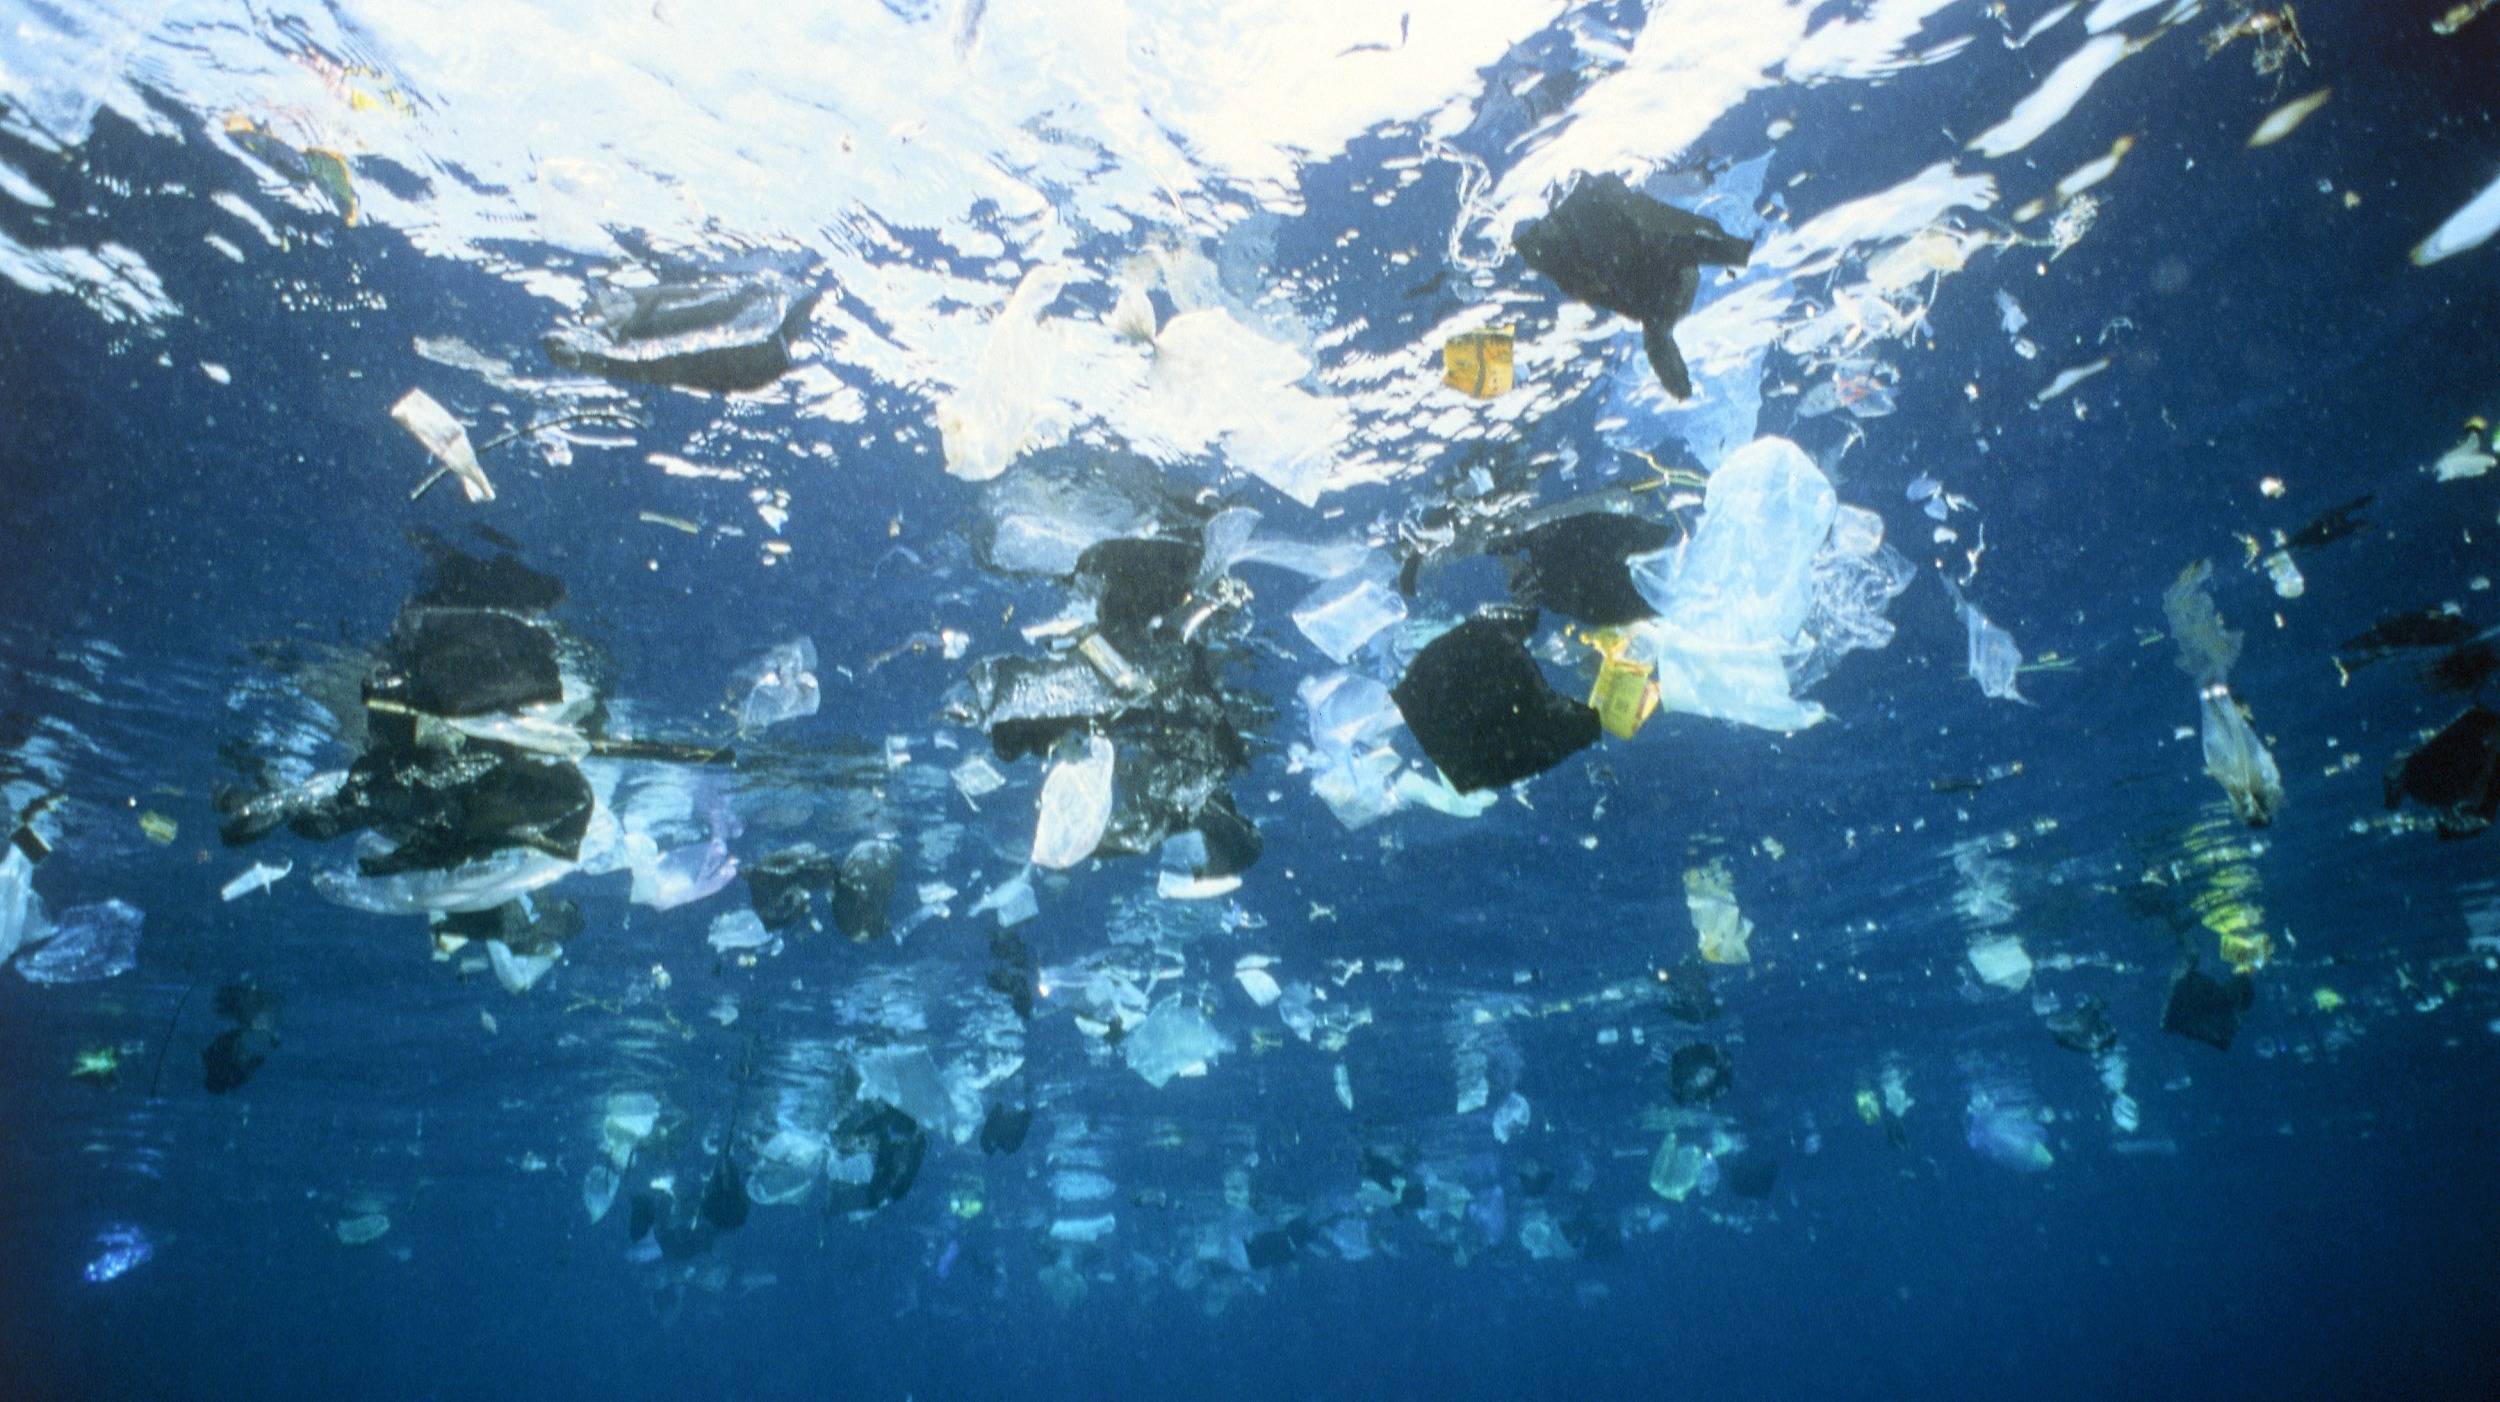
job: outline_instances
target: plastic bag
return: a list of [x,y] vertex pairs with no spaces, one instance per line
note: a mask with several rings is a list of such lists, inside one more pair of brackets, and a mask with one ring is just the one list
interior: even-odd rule
[[1739,910],[1732,891],[1732,878],[1724,862],[1714,862],[1706,866],[1688,869],[1684,875],[1688,909],[1697,933],[1699,953],[1705,961],[1722,964],[1749,963],[1748,943],[1754,924]]
[[51,928],[42,899],[32,888],[33,863],[17,845],[8,843],[0,852],[0,961],[5,961],[23,945],[39,942],[47,936]]
[[1949,576],[1939,576],[1967,630],[1967,670],[1987,697],[2030,704],[2017,690],[2015,679],[2021,665],[2022,654],[2009,632],[1996,625],[1967,600]]
[[1113,805],[1113,779],[1116,756],[1112,743],[1100,735],[1064,738],[1042,783],[1032,857],[1034,866],[1063,871],[1088,858],[1098,846],[1109,823]]
[[2240,707],[2227,688],[2217,685],[2205,688],[2200,697],[2202,751],[2207,773],[2223,786],[2238,820],[2252,827],[2269,825],[2283,798],[2280,774],[2273,756],[2249,724]]
[[1204,1076],[1218,1056],[1232,1049],[1230,1041],[1220,1034],[1194,1004],[1176,996],[1157,1004],[1142,1022],[1129,1029],[1121,1044],[1126,1063],[1153,1087],[1160,1089],[1172,1079]]
[[1702,518],[1689,542],[1627,560],[1635,586],[1661,617],[1630,626],[1626,659],[1653,667],[1664,707],[1783,731],[1803,728],[1823,718],[1822,708],[1792,698],[1783,658],[1812,612],[1815,562],[1831,533],[1839,503],[1829,481],[1795,443],[1766,436],[1729,455],[1707,485]]
[[423,480],[411,495],[420,495],[445,473],[455,476],[471,504],[494,500],[495,490],[481,468],[464,427],[437,401],[421,390],[412,389],[391,407],[390,416],[420,442],[439,465],[436,471]]
[[53,985],[99,981],[125,973],[136,967],[138,942],[145,914],[122,900],[115,899],[71,908],[59,913],[47,941],[19,959],[18,970],[30,982]]
[[753,732],[783,721],[815,715],[821,706],[820,684],[815,673],[819,658],[811,637],[803,635],[772,649],[739,673],[739,682],[747,689],[739,710],[740,727]]
[[967,480],[988,481],[1000,475],[1024,451],[1056,442],[1059,430],[1044,419],[1056,400],[1048,385],[1061,354],[1062,330],[1043,321],[1042,313],[1070,280],[1067,270],[1043,265],[1027,272],[994,318],[970,382],[946,401],[937,414],[948,474]]
[[1390,584],[1385,561],[1319,583],[1292,612],[1293,620],[1302,633],[1335,663],[1345,664],[1382,630],[1404,621],[1409,614],[1404,600]]

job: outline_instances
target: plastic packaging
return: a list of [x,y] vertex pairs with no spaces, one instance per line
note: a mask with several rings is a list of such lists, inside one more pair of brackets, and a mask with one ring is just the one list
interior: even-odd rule
[[1969,602],[1949,576],[1938,575],[1966,629],[1968,672],[1987,697],[2029,703],[2018,691],[2015,679],[2023,657],[2011,634],[1995,624]]
[[788,720],[815,715],[821,706],[821,691],[815,671],[819,658],[811,637],[803,635],[772,649],[740,672],[739,681],[746,691],[739,708],[740,727],[752,732]]
[[1112,743],[1101,735],[1063,738],[1042,784],[1031,860],[1035,866],[1062,871],[1088,858],[1098,846],[1111,818],[1116,754]]
[[100,981],[135,969],[144,912],[119,899],[73,907],[61,912],[54,922],[48,940],[18,959],[19,972],[30,982],[54,985]]
[[1698,936],[1700,957],[1711,963],[1726,964],[1749,963],[1748,943],[1754,924],[1738,908],[1732,890],[1732,878],[1723,861],[1686,870],[1685,885],[1688,909]]
[[420,495],[446,472],[458,480],[469,503],[492,501],[496,493],[479,463],[464,427],[437,401],[420,389],[412,389],[391,407],[390,416],[419,441],[439,466],[435,472],[424,479],[411,495]]
[[971,380],[941,406],[937,415],[948,474],[970,481],[988,481],[1000,475],[1025,450],[1055,442],[1058,428],[1046,422],[1046,412],[1057,402],[1049,386],[1062,354],[1062,329],[1044,321],[1042,314],[1070,280],[1067,269],[1044,265],[1028,270],[992,321]]
[[2248,722],[2239,704],[2225,686],[2213,685],[2200,692],[2202,752],[2207,773],[2223,786],[2237,819],[2250,826],[2269,825],[2284,798],[2278,764]]
[[1407,619],[1406,603],[1388,581],[1385,561],[1319,583],[1293,610],[1294,623],[1311,642],[1340,666],[1346,663],[1376,634]]
[[1801,729],[1823,718],[1822,708],[1793,698],[1784,659],[1812,611],[1815,561],[1830,535],[1839,505],[1830,483],[1795,443],[1767,436],[1731,453],[1708,481],[1701,520],[1689,542],[1627,560],[1635,586],[1661,616],[1629,627],[1628,659],[1654,668],[1662,707],[1783,731]]

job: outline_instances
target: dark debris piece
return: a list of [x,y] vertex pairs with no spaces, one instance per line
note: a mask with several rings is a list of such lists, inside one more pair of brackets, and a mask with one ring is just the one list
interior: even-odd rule
[[1669,1068],[1670,1091],[1677,1104],[1687,1106],[1712,1104],[1725,1095],[1732,1085],[1733,1062],[1720,1047],[1708,1043],[1693,1043],[1680,1048],[1670,1057]]
[[581,323],[551,332],[544,343],[549,357],[559,365],[619,379],[722,392],[757,389],[771,383],[791,368],[789,344],[806,318],[816,296],[779,274],[767,272],[741,278],[701,278],[642,288],[604,288],[595,293],[590,311]]
[[217,1014],[232,1024],[207,1044],[202,1053],[204,1087],[211,1094],[227,1094],[248,1082],[280,1044],[275,1022],[281,1005],[280,996],[263,989],[247,977],[219,986],[212,1004]]
[[2089,1055],[2096,1055],[2114,1047],[2118,1034],[2107,1018],[2104,1006],[2098,998],[2085,998],[2076,1007],[2048,1015],[2044,1022],[2051,1036],[2060,1046]]
[[1756,1146],[1750,1146],[1717,1157],[1722,1183],[1738,1197],[1759,1200],[1769,1197],[1776,1183],[1779,1163],[1769,1151]]
[[2425,680],[2433,689],[2454,694],[2472,695],[2480,692],[2500,671],[2500,651],[2489,642],[2478,640],[2453,649],[2432,662],[2426,670]]
[[1030,1106],[1015,1107],[1000,1101],[992,1105],[986,1113],[979,1131],[979,1146],[985,1154],[1012,1155],[1021,1148],[1029,1132],[1035,1114]]
[[1596,741],[1601,729],[1596,711],[1553,690],[1523,644],[1534,625],[1535,613],[1499,610],[1475,617],[1437,638],[1418,653],[1392,694],[1418,743],[1456,789],[1465,792],[1501,786],[1541,773]]
[[767,930],[780,931],[805,920],[811,914],[813,893],[834,887],[840,864],[813,844],[801,843],[740,866],[748,885],[752,907]]
[[1519,602],[1550,609],[1592,627],[1620,626],[1654,616],[1654,611],[1634,586],[1625,559],[1662,548],[1675,536],[1671,527],[1644,517],[1608,511],[1588,511],[1536,525],[1510,538],[1501,551],[1515,557],[1510,588]]
[[1662,384],[1678,400],[1691,397],[1691,377],[1671,334],[1675,322],[1690,311],[1698,290],[1700,265],[1743,266],[1750,254],[1751,242],[1730,235],[1715,222],[1631,190],[1618,174],[1588,175],[1544,217],[1522,224],[1513,242],[1529,266],[1554,281],[1569,298],[1639,320],[1643,327],[1645,351]]
[[1141,651],[1151,645],[1156,623],[1177,616],[1191,595],[1204,550],[1195,541],[1150,538],[1105,540],[1088,548],[1078,560],[1077,579],[1095,598],[1097,623],[1102,633],[1124,652]]
[[890,913],[902,856],[899,845],[883,838],[867,838],[854,845],[842,860],[834,890],[833,912],[836,925],[851,941],[863,943],[883,938],[890,930]]
[[351,825],[368,825],[399,844],[392,852],[360,859],[359,868],[368,877],[414,870],[446,870],[504,849],[528,847],[568,861],[577,858],[595,803],[586,777],[572,764],[542,762],[504,746],[475,741],[458,755],[367,753],[351,769],[337,814]]
[[368,685],[368,697],[392,701],[428,715],[456,718],[511,712],[530,705],[560,701],[563,693],[554,635],[510,614],[487,610],[411,608],[402,615],[389,648],[389,665]]
[[2212,978],[2191,966],[2182,969],[2174,979],[2161,1023],[2164,1031],[2227,1050],[2236,1035],[2243,1014],[2254,1004],[2254,981],[2244,974],[2234,974],[2227,980]]
[[538,897],[527,903],[516,899],[485,911],[451,913],[442,917],[436,930],[470,939],[501,941],[518,954],[534,954],[578,936],[586,925],[575,902]]
[[2336,650],[2350,662],[2359,663],[2374,660],[2400,650],[2452,647],[2470,639],[2478,630],[2464,616],[2437,610],[2392,614],[2375,621],[2369,629],[2343,641]]
[[928,1147],[927,1134],[911,1116],[891,1106],[879,1103],[858,1105],[833,1131],[833,1153],[847,1159],[862,1153],[871,1154],[872,1166],[868,1179],[861,1183],[836,1181],[829,1184],[825,1210],[827,1214],[871,1212],[905,1197],[915,1182]]
[[409,601],[413,607],[469,610],[494,609],[542,613],[559,605],[565,597],[564,585],[556,578],[525,566],[507,549],[490,558],[468,554],[425,530],[410,530],[408,540],[427,558],[427,571],[419,588]]
[[2286,538],[2287,547],[2298,550],[2314,549],[2351,536],[2367,528],[2368,522],[2359,518],[2358,513],[2373,501],[2373,495],[2364,495],[2324,511]]
[[2396,809],[2408,798],[2432,810],[2442,837],[2466,837],[2487,827],[2500,813],[2500,713],[2479,705],[2467,709],[2417,749],[2390,766],[2385,781],[2385,806]]

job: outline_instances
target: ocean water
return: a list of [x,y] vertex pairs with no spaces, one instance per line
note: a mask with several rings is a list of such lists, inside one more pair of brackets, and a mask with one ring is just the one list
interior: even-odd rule
[[[0,780],[20,855],[1,888],[0,1074],[0,1397],[2488,1397],[2499,1306],[2500,839],[2387,777],[2492,688],[2471,665],[2494,605],[2500,248],[2492,245],[2500,18],[2419,3],[2257,8],[2233,0],[1452,5],[656,4],[0,5]],[[1393,686],[1480,607],[1543,602],[1520,657],[1581,728],[1598,658],[1552,582],[1522,580],[1518,534],[1592,505],[1656,524],[1671,574],[1762,513],[1705,485],[1722,461],[1799,463],[1902,561],[1868,646],[1806,666],[1833,618],[1766,584],[1776,635],[1714,633],[1697,563],[1633,633],[1747,704],[1684,704],[1461,797],[1420,737],[1496,679],[1486,660],[1331,757],[1303,700],[1315,680]],[[510,560],[562,585],[561,603],[507,613],[598,706],[550,720],[534,751],[425,741],[583,782],[589,812],[513,918],[579,920],[491,955],[432,926],[502,904],[384,887],[359,858],[492,818],[463,780],[354,821],[246,833],[239,812],[392,750],[393,694],[443,559]],[[1673,330],[1698,392],[1666,398],[1632,319],[1570,300],[1517,250],[1518,226],[1606,173],[1750,242]],[[606,377],[547,351],[618,288],[773,275],[804,291],[782,372],[733,392]],[[1063,537],[1175,541],[1179,603],[1125,633],[1068,564],[1006,569],[999,540],[1040,519]],[[1029,754],[966,700],[992,658],[1056,659],[1117,697]],[[1111,848],[1081,820],[1064,870],[1028,866],[1087,734],[1200,785],[1115,770]],[[494,495],[475,501],[392,416],[419,389],[463,427]],[[2165,594],[2195,561],[2238,652],[2219,681],[2184,651]],[[748,696],[759,658],[807,637],[818,707],[767,725]],[[773,862],[806,843],[828,857],[804,916],[742,942]],[[1404,613],[1346,648],[1296,621],[1309,593],[1362,584]],[[2212,717],[2242,715],[2279,779],[2238,804],[2204,758]],[[2163,1026],[2184,971],[2246,1000],[2226,1048]],[[1505,329],[1516,384],[1482,399],[1444,381],[1445,343]],[[882,840],[895,872],[861,941],[830,865]],[[1161,841],[1237,811],[1258,857],[1209,864]],[[2020,655],[1989,693],[1974,674],[1974,614]],[[1204,555],[1219,510],[1259,512],[1249,556]],[[2420,614],[2436,643],[2372,652],[2373,625]],[[1124,640],[1135,684],[1068,647],[1089,632]],[[1681,1076],[1705,1044],[1730,1068],[1715,1099]],[[433,675],[455,689],[502,674],[466,655]],[[1016,505],[1055,480],[1088,504]],[[522,992],[508,955],[554,957]]]

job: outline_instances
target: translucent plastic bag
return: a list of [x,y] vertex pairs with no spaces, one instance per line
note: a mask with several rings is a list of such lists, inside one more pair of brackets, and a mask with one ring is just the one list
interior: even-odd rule
[[1830,483],[1802,450],[1784,438],[1764,437],[1729,455],[1707,485],[1702,518],[1689,542],[1626,560],[1634,585],[1660,616],[1629,628],[1628,660],[1653,668],[1664,707],[1784,731],[1803,728],[1823,718],[1822,708],[1793,698],[1784,660],[1813,610],[1815,563],[1832,531],[1839,504]]
[[18,968],[27,981],[44,984],[63,984],[99,981],[125,973],[136,967],[138,942],[144,915],[140,910],[116,898],[101,903],[72,907],[60,913],[46,942],[21,958]]
[[1081,742],[1063,741],[1042,784],[1032,858],[1035,866],[1057,870],[1075,866],[1093,853],[1108,826],[1113,806],[1113,780],[1116,755],[1111,741],[1098,735],[1086,735]]
[[742,728],[753,731],[788,720],[816,715],[821,703],[820,685],[815,672],[819,658],[811,638],[804,635],[773,648],[741,672],[739,680],[747,688],[738,713]]

